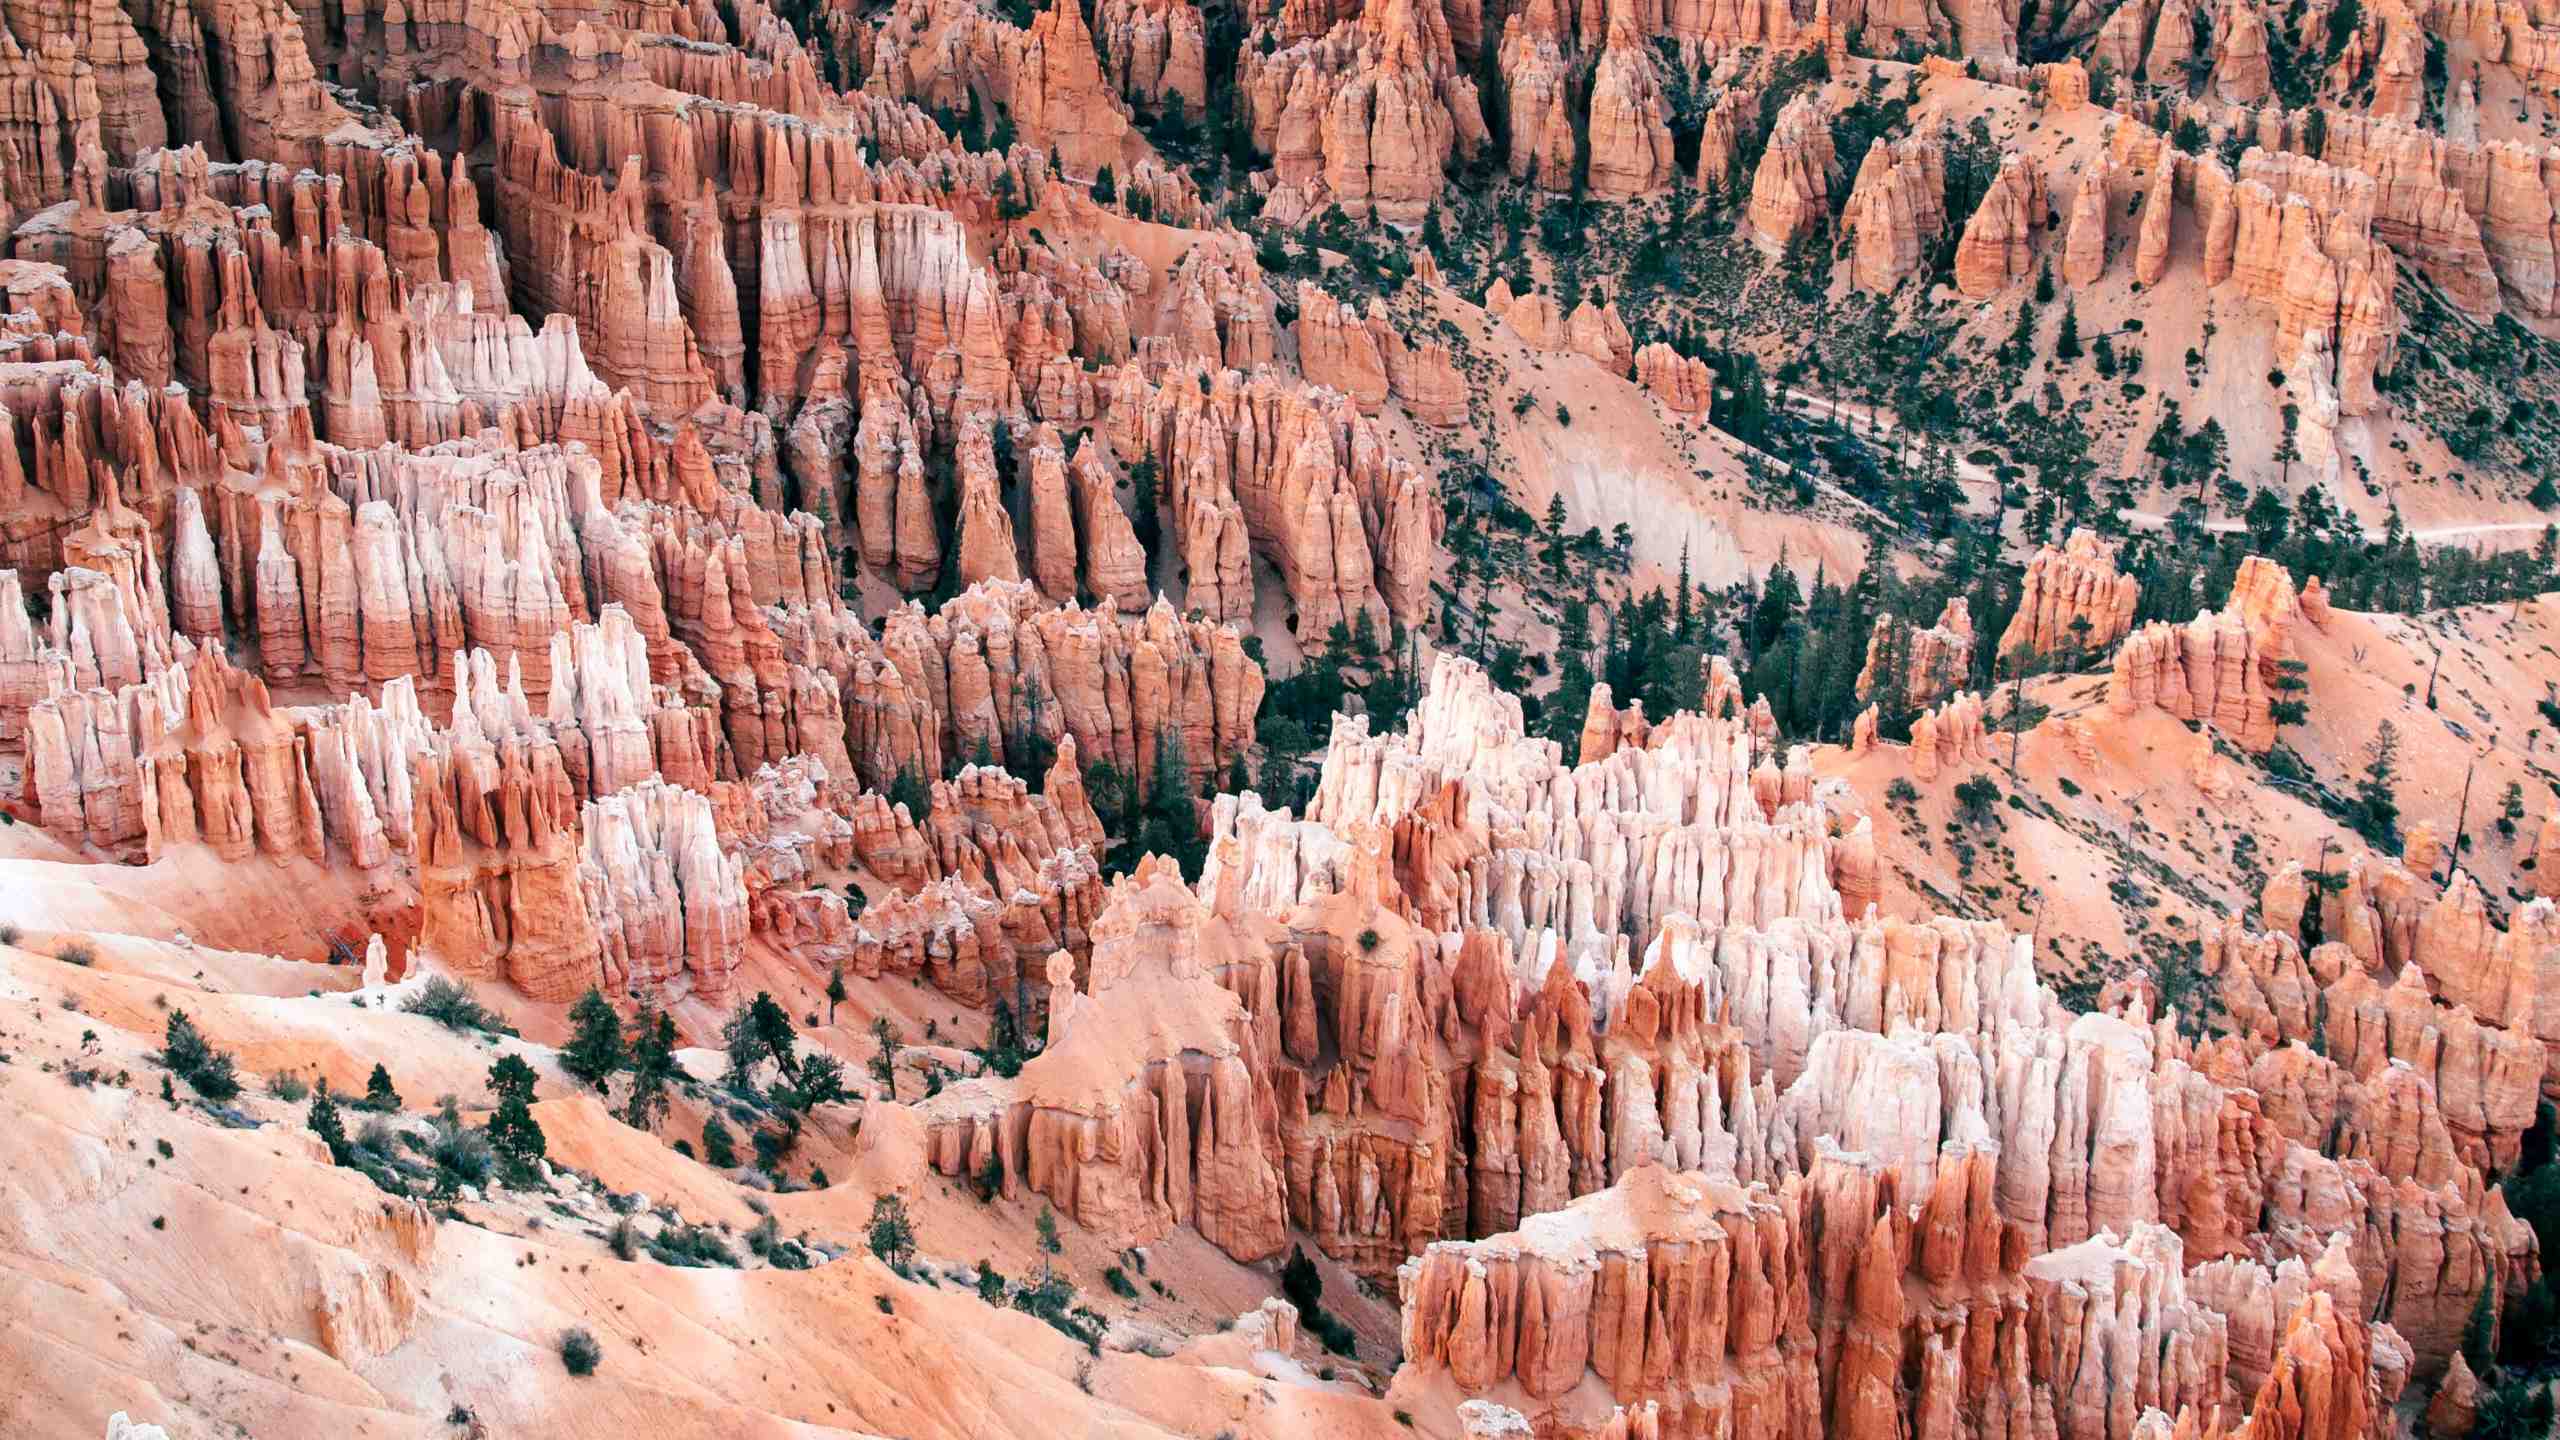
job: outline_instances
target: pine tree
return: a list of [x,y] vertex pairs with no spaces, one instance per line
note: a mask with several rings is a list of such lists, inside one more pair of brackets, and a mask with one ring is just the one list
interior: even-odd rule
[[1053,1206],[1044,1201],[1043,1207],[1035,1222],[1038,1252],[1042,1255],[1043,1287],[1047,1285],[1053,1273],[1053,1258],[1062,1252],[1063,1247]]
[[531,1115],[527,1098],[519,1093],[506,1094],[484,1128],[491,1147],[507,1162],[511,1176],[520,1183],[528,1182],[535,1173],[534,1165],[546,1155],[546,1139],[538,1124]]
[[2083,352],[2077,325],[2075,301],[2066,302],[2066,310],[2058,332],[2055,353],[2058,359],[2067,361],[2079,359]]
[[2367,764],[2355,787],[2356,800],[2354,823],[2359,834],[2378,847],[2396,847],[2398,840],[2396,786],[2399,737],[2393,724],[2387,718],[2378,723],[2377,730],[2367,749]]
[[873,1018],[870,1030],[877,1048],[868,1063],[870,1074],[881,1084],[889,1100],[896,1100],[896,1072],[897,1058],[902,1046],[902,1032],[886,1015]]
[[867,1231],[867,1243],[873,1254],[902,1276],[912,1264],[916,1248],[916,1236],[903,1197],[894,1191],[876,1196]]
[[734,1168],[738,1162],[733,1135],[717,1113],[705,1117],[701,1133],[703,1162],[710,1168],[724,1170]]
[[2179,473],[2179,461],[2183,451],[2184,434],[2178,405],[2175,398],[2163,400],[2160,418],[2145,444],[2145,455],[2159,463],[2158,478],[2165,484],[2174,486]]
[[748,1017],[756,1032],[762,1051],[773,1059],[785,1076],[797,1078],[799,1067],[796,1049],[796,1035],[789,1015],[768,992],[759,991],[747,1008]]
[[377,1062],[369,1077],[364,1107],[379,1112],[394,1112],[402,1109],[402,1098],[396,1090],[391,1076],[383,1064]]
[[2278,695],[2271,705],[2272,720],[2279,726],[2302,724],[2307,719],[2308,703],[2300,697],[2307,692],[2308,684],[2303,678],[2309,667],[2301,660],[2287,659],[2278,662],[2278,675],[2271,685]]
[[1677,586],[1674,602],[1672,637],[1677,644],[1688,645],[1695,637],[1689,543],[1684,539],[1681,550]]
[[1773,643],[1793,618],[1803,599],[1799,584],[1782,547],[1750,616],[1746,637],[1748,651],[1754,656]]
[[[1148,776],[1134,836],[1133,854],[1159,854],[1173,859],[1187,877],[1198,875],[1206,850],[1200,839],[1189,765],[1178,729],[1168,726],[1157,734],[1154,761]],[[1367,649],[1374,651],[1374,635]]]
[[2289,487],[2290,465],[2304,458],[2297,442],[2301,408],[2295,403],[2286,403],[2281,410],[2282,428],[2279,442],[2271,456],[2280,464],[2280,483]]
[[677,1038],[672,1018],[643,1008],[634,1022],[630,1046],[632,1083],[623,1114],[624,1123],[638,1129],[651,1130],[670,1108],[665,1088],[675,1069],[672,1052]]
[[904,805],[910,820],[921,827],[930,815],[932,807],[931,791],[924,778],[913,765],[900,768],[891,781],[886,796],[892,806]]
[[529,1104],[533,1099],[538,1076],[520,1055],[506,1054],[492,1065],[487,1077],[487,1084],[493,1096],[502,1101],[513,1098]]
[[351,1166],[353,1151],[344,1130],[339,1111],[324,1077],[315,1089],[307,1115],[307,1127],[311,1133],[322,1140],[335,1166]]
[[828,1004],[828,1025],[833,1025],[837,1008],[849,997],[841,964],[833,966],[825,994]]
[[2497,1325],[2496,1293],[2499,1287],[2494,1284],[2483,1284],[2461,1340],[2461,1354],[2476,1374],[2488,1374],[2494,1368]]
[[619,1020],[611,1005],[598,988],[590,987],[568,1014],[574,1030],[570,1041],[560,1054],[562,1069],[586,1084],[602,1091],[611,1077],[629,1063]]

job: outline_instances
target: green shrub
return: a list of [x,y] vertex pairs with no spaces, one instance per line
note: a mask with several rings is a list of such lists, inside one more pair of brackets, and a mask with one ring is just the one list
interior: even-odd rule
[[184,1011],[172,1011],[166,1025],[161,1062],[205,1099],[220,1105],[236,1097],[241,1088],[231,1055],[212,1049]]
[[583,1378],[594,1374],[602,1359],[601,1347],[595,1338],[584,1328],[573,1328],[562,1333],[558,1342],[558,1349],[565,1368],[573,1376]]
[[732,1134],[716,1114],[706,1117],[703,1127],[701,1156],[704,1163],[716,1169],[732,1169],[738,1164]]
[[687,1224],[669,1227],[650,1239],[647,1247],[652,1257],[661,1263],[684,1268],[738,1267],[738,1257],[714,1231],[705,1226]]
[[439,976],[429,979],[421,989],[402,1002],[402,1011],[430,1019],[457,1033],[511,1034],[515,1033],[500,1018],[479,1003],[469,988],[447,977]]

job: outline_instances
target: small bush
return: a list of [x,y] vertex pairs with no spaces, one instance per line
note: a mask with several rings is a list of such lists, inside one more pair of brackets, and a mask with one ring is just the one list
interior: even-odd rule
[[1124,1299],[1133,1301],[1139,1299],[1139,1292],[1134,1284],[1119,1266],[1105,1268],[1103,1278],[1108,1288]]
[[57,950],[55,958],[65,963],[85,968],[93,966],[97,958],[94,948],[84,942],[67,942]]
[[627,1215],[617,1221],[608,1237],[608,1245],[616,1259],[628,1262],[636,1258],[639,1246],[636,1228]]
[[684,1268],[737,1267],[739,1262],[736,1254],[708,1227],[688,1224],[668,1228],[650,1239],[647,1247],[652,1257],[661,1263]]
[[602,1359],[601,1346],[585,1328],[573,1328],[562,1333],[557,1344],[564,1366],[572,1376],[583,1378],[594,1374]]
[[207,1063],[185,1077],[200,1096],[216,1104],[225,1104],[237,1096],[241,1088],[235,1072],[233,1059],[229,1054],[216,1052]]
[[2000,792],[1995,782],[1982,775],[1977,775],[1955,786],[1954,793],[1962,816],[1969,824],[1983,826],[1996,822]]
[[429,1153],[439,1172],[453,1185],[486,1186],[497,1165],[495,1151],[483,1132],[463,1126],[458,1120],[439,1117]]
[[16,946],[21,938],[22,934],[21,930],[16,925],[0,925],[0,946]]
[[221,1105],[236,1097],[240,1089],[232,1056],[212,1048],[184,1011],[172,1011],[166,1025],[162,1062],[171,1072],[184,1079],[205,1099]]
[[734,1168],[738,1162],[731,1133],[716,1114],[706,1117],[702,1132],[701,1158],[706,1165],[723,1170]]
[[1381,938],[1375,929],[1364,929],[1357,937],[1357,942],[1363,953],[1374,952],[1381,942]]
[[512,1034],[512,1029],[479,1002],[467,987],[447,977],[430,978],[420,990],[402,1002],[402,1011],[430,1019],[457,1033]]
[[299,1104],[308,1098],[310,1087],[297,1073],[289,1072],[276,1072],[269,1078],[267,1088],[270,1095],[289,1104]]

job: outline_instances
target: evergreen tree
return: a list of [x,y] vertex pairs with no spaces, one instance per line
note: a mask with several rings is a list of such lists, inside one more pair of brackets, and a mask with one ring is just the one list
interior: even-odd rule
[[352,1166],[353,1150],[344,1131],[342,1118],[324,1076],[315,1089],[307,1115],[307,1128],[324,1143],[335,1166]]
[[2278,696],[2270,705],[2274,724],[2281,726],[2302,724],[2308,717],[2307,701],[2301,698],[2309,689],[2304,677],[2309,667],[2301,660],[2287,659],[2278,663],[2278,674],[2272,685]]
[[2391,721],[2383,719],[2366,751],[2367,763],[2355,787],[2354,828],[2369,842],[2380,848],[2396,848],[2398,841],[2396,786],[2399,737]]
[[932,806],[931,792],[922,775],[912,765],[901,767],[892,779],[887,791],[887,798],[892,806],[905,805],[910,820],[921,827],[930,815]]
[[2160,417],[2145,444],[2145,455],[2158,463],[2157,474],[2162,483],[2175,489],[2180,474],[2179,463],[2183,452],[2184,433],[2177,401],[2173,398],[2163,399]]
[[1132,855],[1160,854],[1175,860],[1186,877],[1196,877],[1206,852],[1198,833],[1198,817],[1184,744],[1177,729],[1168,726],[1157,734],[1154,763],[1149,773],[1135,833]]
[[871,1075],[879,1083],[890,1100],[896,1100],[896,1074],[897,1058],[902,1048],[902,1032],[894,1022],[884,1015],[873,1018],[870,1030],[876,1046],[875,1053],[867,1063]]
[[598,988],[591,986],[568,1013],[573,1029],[571,1039],[561,1053],[562,1069],[589,1086],[601,1090],[628,1062],[620,1021],[611,1005]]
[[2461,1353],[2476,1374],[2487,1375],[2494,1371],[2497,1324],[2496,1292],[2500,1288],[2494,1284],[2483,1284],[2461,1340]]
[[394,1086],[392,1078],[384,1065],[377,1062],[369,1076],[364,1108],[380,1112],[396,1112],[402,1108],[402,1098]]
[[822,1051],[815,1051],[804,1059],[798,1080],[789,1087],[784,1099],[792,1109],[805,1112],[823,1104],[838,1103],[846,1098],[843,1066],[835,1057]]
[[2066,310],[2058,332],[2055,353],[2057,359],[2067,361],[2079,359],[2083,352],[2077,324],[2076,301],[2066,302]]
[[902,1276],[912,1266],[917,1244],[912,1222],[902,1196],[893,1191],[878,1196],[875,1200],[867,1230],[867,1243],[873,1254]]
[[1674,604],[1672,637],[1676,644],[1687,645],[1695,639],[1695,619],[1692,600],[1692,582],[1689,543],[1684,539],[1682,544]]
[[1566,579],[1569,555],[1568,518],[1562,495],[1558,493],[1550,499],[1541,533],[1544,540],[1541,556],[1553,579]]
[[797,1078],[799,1070],[795,1032],[789,1015],[768,992],[759,991],[746,1010],[763,1052],[774,1060],[784,1075]]
[[520,1055],[508,1054],[499,1058],[492,1066],[487,1077],[487,1084],[493,1096],[501,1102],[511,1098],[530,1104],[533,1098],[538,1076]]
[[705,1117],[701,1133],[703,1162],[711,1168],[723,1170],[734,1168],[738,1162],[733,1135],[717,1113]]
[[1775,642],[1803,601],[1797,578],[1789,566],[1783,549],[1772,567],[1751,615],[1746,634],[1746,647],[1754,657]]
[[1037,1248],[1042,1258],[1043,1284],[1045,1288],[1053,1273],[1053,1258],[1062,1252],[1063,1247],[1053,1206],[1044,1201],[1043,1207],[1035,1222]]
[[630,1044],[632,1081],[623,1116],[624,1122],[637,1129],[652,1129],[670,1107],[665,1087],[677,1070],[672,1056],[678,1036],[672,1018],[644,1008],[635,1020]]
[[832,968],[825,996],[828,1003],[828,1025],[833,1025],[837,1008],[849,997],[841,964],[839,963]]

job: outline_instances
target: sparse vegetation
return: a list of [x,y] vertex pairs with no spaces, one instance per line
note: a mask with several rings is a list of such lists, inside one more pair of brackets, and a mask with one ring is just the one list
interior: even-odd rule
[[497,1035],[513,1035],[513,1029],[480,1002],[468,987],[445,976],[433,976],[420,989],[402,1002],[401,1009],[405,1012],[422,1016],[458,1033]]
[[873,1254],[902,1276],[914,1262],[917,1240],[904,1198],[893,1191],[875,1198],[867,1230],[867,1243]]
[[203,1100],[223,1105],[237,1096],[241,1088],[232,1056],[210,1046],[184,1010],[172,1010],[166,1020],[161,1061],[170,1072],[186,1082]]

